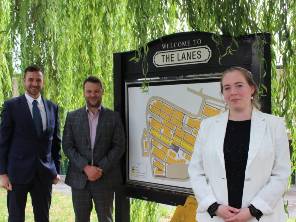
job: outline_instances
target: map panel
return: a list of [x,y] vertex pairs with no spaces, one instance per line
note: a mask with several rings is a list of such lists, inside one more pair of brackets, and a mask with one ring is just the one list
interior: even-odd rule
[[143,93],[140,87],[128,87],[128,111],[129,115],[128,119],[129,127],[129,179],[132,180],[186,188],[191,188],[188,173],[188,166],[194,149],[194,145],[201,121],[205,118],[216,115],[223,111],[225,106],[220,93],[218,82],[196,83],[172,85],[167,85],[149,86],[149,92]]

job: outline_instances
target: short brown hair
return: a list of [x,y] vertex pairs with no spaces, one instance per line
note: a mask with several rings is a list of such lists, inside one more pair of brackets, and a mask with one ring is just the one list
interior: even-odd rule
[[43,72],[41,68],[42,67],[37,66],[39,65],[33,64],[31,65],[29,65],[29,66],[25,68],[24,73],[24,79],[26,77],[26,73],[29,72],[41,72],[43,75]]
[[89,76],[84,80],[83,85],[83,90],[84,88],[86,83],[89,82],[97,84],[103,89],[103,87],[102,83],[100,79],[94,76]]
[[239,71],[243,76],[247,82],[249,86],[250,86],[254,87],[254,92],[252,96],[253,97],[252,102],[252,104],[255,108],[260,109],[261,105],[260,106],[258,91],[258,87],[255,81],[254,81],[252,73],[248,70],[244,68],[236,66],[232,66],[234,67],[231,67],[222,72],[222,76],[220,82],[220,88],[222,95],[223,93],[223,87],[222,82],[224,78],[224,77],[227,73],[235,71]]

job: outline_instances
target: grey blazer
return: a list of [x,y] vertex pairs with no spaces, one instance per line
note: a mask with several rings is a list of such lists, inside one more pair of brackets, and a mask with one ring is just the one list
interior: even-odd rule
[[69,165],[66,176],[65,183],[74,188],[79,189],[83,189],[85,186],[87,181],[87,177],[82,169],[88,164],[90,164],[93,157],[93,164],[103,169],[103,176],[98,180],[93,183],[102,189],[106,188],[110,189],[114,188],[122,182],[122,179],[120,163],[121,158],[125,150],[125,137],[122,123],[118,113],[112,111],[106,108],[101,108],[97,129],[94,150],[92,151],[90,143],[90,132],[88,118],[86,108],[84,107],[67,114],[63,135],[63,149],[65,154],[69,160]]

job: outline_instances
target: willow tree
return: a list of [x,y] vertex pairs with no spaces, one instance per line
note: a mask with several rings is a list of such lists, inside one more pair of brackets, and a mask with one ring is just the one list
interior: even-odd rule
[[0,3],[0,101],[2,105],[3,100],[11,96],[12,94],[12,84],[11,77],[13,73],[13,63],[12,59],[13,53],[12,54],[13,47],[10,34],[11,32],[11,12],[10,14],[11,1],[9,0],[2,0]]
[[[296,112],[296,79],[294,75],[296,67],[296,31],[296,0],[290,0],[160,0],[55,0],[0,0],[0,104],[5,99],[11,96],[11,77],[15,71],[23,70],[28,64],[37,63],[44,68],[46,83],[45,92],[46,96],[58,103],[61,108],[61,116],[63,121],[67,111],[74,109],[83,105],[82,82],[85,77],[91,74],[99,77],[103,80],[105,87],[104,104],[111,108],[113,104],[113,87],[112,73],[113,61],[112,56],[114,52],[130,50],[145,46],[147,42],[164,35],[182,31],[203,31],[236,36],[259,32],[270,32],[272,37],[272,109],[275,114],[285,116],[287,124],[291,132],[294,150],[296,146],[295,116]],[[276,72],[276,59],[282,64],[281,72]]]
[[125,15],[126,1],[84,1],[74,0],[52,1],[36,0],[34,1],[16,1],[12,4],[13,24],[13,37],[15,45],[20,47],[19,57],[21,70],[30,63],[36,63],[41,65],[44,69],[46,80],[45,95],[59,104],[61,108],[62,119],[64,119],[66,112],[83,105],[82,88],[82,83],[86,76],[91,75],[95,75],[99,77],[103,80],[106,93],[105,96],[105,104],[111,108],[113,103],[112,88],[112,64],[113,62],[112,53],[121,50],[126,50],[132,46],[128,38],[128,19]]
[[[23,70],[28,64],[37,63],[44,67],[47,82],[45,90],[46,95],[57,102],[62,108],[62,114],[83,104],[81,88],[81,82],[86,76],[91,74],[96,75],[103,79],[106,88],[105,103],[111,108],[113,103],[112,90],[112,53],[138,48],[148,42],[163,35],[181,31],[204,31],[235,36],[259,32],[270,32],[272,36],[273,62],[272,82],[273,108],[274,113],[286,116],[293,135],[295,106],[294,74],[295,60],[295,44],[296,2],[288,0],[242,0],[238,1],[228,0],[168,0],[164,1],[154,0],[102,0],[98,1],[64,0],[53,1],[47,0],[26,0],[20,1],[2,0],[0,4],[0,58],[0,73],[1,81],[0,102],[11,95],[11,77],[15,70]],[[276,54],[281,59],[282,69],[281,74],[276,74]]]

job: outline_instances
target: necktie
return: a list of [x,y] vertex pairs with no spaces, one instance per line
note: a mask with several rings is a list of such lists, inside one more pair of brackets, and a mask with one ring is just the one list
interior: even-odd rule
[[33,119],[34,123],[37,133],[38,137],[39,136],[42,134],[43,128],[42,124],[42,120],[39,108],[38,107],[38,101],[36,100],[34,100],[32,104],[33,106],[32,111],[33,115]]

